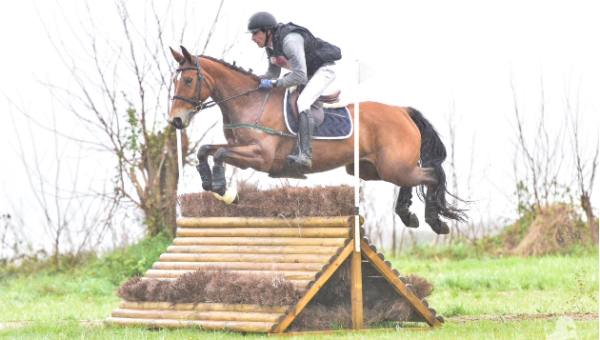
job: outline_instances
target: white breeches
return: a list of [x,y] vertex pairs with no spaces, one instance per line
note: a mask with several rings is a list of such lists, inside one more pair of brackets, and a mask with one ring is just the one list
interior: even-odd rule
[[298,99],[297,104],[299,112],[305,111],[310,109],[312,104],[317,100],[332,83],[336,77],[335,64],[330,63],[326,63],[316,71],[303,90]]

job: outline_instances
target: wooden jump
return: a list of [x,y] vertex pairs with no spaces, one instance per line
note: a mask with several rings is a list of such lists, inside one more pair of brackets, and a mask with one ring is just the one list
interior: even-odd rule
[[[312,217],[289,219],[279,218],[229,217],[179,218],[177,236],[173,243],[146,274],[145,279],[154,278],[166,280],[173,280],[184,274],[205,268],[217,268],[241,274],[264,275],[280,274],[298,287],[305,289],[305,294],[295,305],[279,307],[263,307],[256,305],[201,303],[196,305],[185,303],[143,302],[139,303],[123,301],[105,322],[117,325],[143,325],[154,328],[170,328],[189,327],[207,330],[224,330],[244,332],[261,332],[273,335],[286,335],[285,331],[347,258],[351,257],[351,286],[353,325],[354,331],[364,331],[362,300],[363,273],[371,279],[380,278],[380,282],[386,282],[411,305],[421,319],[431,327],[441,326],[444,318],[420,301],[406,282],[377,249],[369,243],[368,239],[353,240],[354,216]],[[355,252],[355,242],[361,242],[361,252]],[[412,328],[419,331],[424,328]]]

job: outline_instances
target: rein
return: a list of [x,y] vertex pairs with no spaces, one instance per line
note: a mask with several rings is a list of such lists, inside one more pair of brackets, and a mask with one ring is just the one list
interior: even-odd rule
[[[191,118],[205,108],[210,108],[227,101],[243,96],[245,96],[258,91],[258,89],[250,90],[244,93],[239,94],[220,101],[215,102],[214,100],[207,103],[201,103],[202,81],[205,82],[209,90],[210,95],[212,98],[212,89],[206,78],[203,75],[200,68],[200,62],[198,57],[194,55],[196,63],[196,67],[192,67],[178,68],[175,72],[179,72],[187,70],[197,70],[198,76],[196,90],[193,98],[176,95],[172,96],[173,101],[177,99],[182,100],[191,104],[195,105],[195,111],[190,118]],[[251,128],[273,135],[285,137],[296,138],[296,136],[288,133],[258,125],[269,97],[270,92],[267,92],[265,99],[263,103],[257,119],[253,124],[224,124],[223,129],[226,130],[231,130],[239,128]]]
[[[183,97],[185,96],[173,95],[172,100],[178,99],[185,101],[191,104],[195,105],[195,110],[194,115],[198,113],[205,108],[210,108],[224,102],[243,96],[253,93],[258,91],[258,89],[250,90],[244,93],[236,95],[226,99],[217,102],[213,101],[206,103],[201,103],[202,81],[206,82],[211,98],[213,90],[207,80],[203,75],[200,68],[200,62],[198,57],[194,55],[196,63],[196,67],[192,67],[178,68],[175,72],[179,72],[187,70],[193,70],[197,71],[198,75],[196,90],[193,98]],[[261,114],[262,116],[262,109]],[[264,109],[264,103],[263,106]]]

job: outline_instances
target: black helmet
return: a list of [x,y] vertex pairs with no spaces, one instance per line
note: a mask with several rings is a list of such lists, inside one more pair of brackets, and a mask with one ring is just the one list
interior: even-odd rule
[[274,16],[267,12],[258,12],[251,16],[248,23],[248,31],[253,33],[259,30],[266,30],[270,28],[276,27],[278,24]]

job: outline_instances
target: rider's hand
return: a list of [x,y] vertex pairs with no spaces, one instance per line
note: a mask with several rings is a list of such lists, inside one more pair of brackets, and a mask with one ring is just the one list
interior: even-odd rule
[[277,80],[275,79],[271,80],[265,79],[261,79],[258,89],[262,91],[268,91],[272,90],[275,86],[277,82]]

